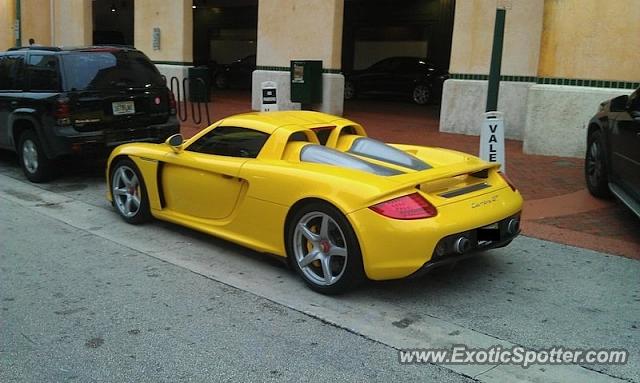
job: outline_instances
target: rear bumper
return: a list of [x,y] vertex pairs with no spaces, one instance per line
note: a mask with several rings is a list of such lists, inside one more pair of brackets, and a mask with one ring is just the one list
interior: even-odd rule
[[[362,252],[365,273],[369,279],[380,280],[404,278],[412,275],[423,268],[430,269],[445,262],[452,262],[460,260],[477,252],[505,245],[518,235],[518,228],[511,235],[501,231],[500,236],[491,241],[479,240],[478,229],[497,223],[501,230],[508,220],[519,215],[523,201],[519,193],[507,187],[480,196],[438,207],[438,215],[431,218],[415,220],[397,220],[384,217],[367,208],[351,213],[348,217],[357,234]],[[450,240],[465,234],[472,241],[469,248],[462,254],[451,254],[452,245]],[[443,242],[447,243],[444,252],[436,251],[436,247]]]
[[54,158],[69,155],[87,155],[92,154],[102,156],[106,155],[115,147],[121,144],[133,142],[145,142],[156,143],[163,142],[167,137],[180,132],[180,125],[174,115],[164,123],[135,128],[114,129],[86,132],[79,132],[72,127],[60,127],[56,128],[44,139],[48,142],[47,149],[47,154],[50,158]]
[[[520,213],[504,219],[496,223],[499,227],[500,235],[495,239],[488,241],[479,241],[474,237],[480,228],[462,233],[458,233],[445,237],[437,244],[431,259],[415,272],[408,277],[411,278],[418,278],[437,268],[458,262],[465,259],[475,256],[482,252],[487,250],[506,246],[519,235]],[[458,252],[450,248],[452,243],[456,243],[461,238],[468,238],[471,242],[470,247],[465,252]],[[506,230],[511,222],[517,222],[516,230],[512,231]],[[449,247],[448,251],[438,252],[439,247],[444,248]]]

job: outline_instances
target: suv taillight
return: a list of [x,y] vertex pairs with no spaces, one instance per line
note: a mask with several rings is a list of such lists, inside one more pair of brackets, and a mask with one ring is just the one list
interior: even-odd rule
[[170,115],[176,115],[176,110],[177,106],[175,97],[172,91],[170,90],[168,90],[168,91],[169,111]]
[[57,125],[69,125],[71,121],[70,117],[71,115],[71,110],[69,100],[68,98],[58,98],[55,105],[53,115],[56,120]]
[[412,194],[393,199],[371,206],[370,209],[377,213],[390,218],[405,220],[420,219],[433,217],[437,215],[437,209],[419,194],[417,193]]

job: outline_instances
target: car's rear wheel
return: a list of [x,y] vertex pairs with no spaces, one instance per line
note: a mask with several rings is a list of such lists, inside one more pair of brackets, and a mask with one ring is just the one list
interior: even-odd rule
[[587,150],[585,158],[585,176],[587,187],[591,194],[597,197],[602,198],[610,196],[610,192],[608,184],[608,174],[606,164],[605,146],[603,142],[602,133],[600,130],[596,130],[589,135],[587,142]]
[[50,180],[53,176],[53,165],[51,160],[46,155],[43,150],[39,139],[36,133],[32,130],[27,130],[20,135],[18,147],[18,154],[21,166],[25,175],[31,182],[38,183]]
[[360,248],[355,233],[347,220],[341,212],[329,204],[315,202],[304,206],[296,211],[289,222],[287,233],[287,254],[293,267],[311,289],[324,294],[336,294],[346,292],[364,280],[364,273]]
[[216,88],[221,89],[227,89],[229,86],[229,84],[227,76],[223,73],[219,73],[219,74],[215,76],[214,83],[215,81]]
[[347,100],[355,99],[357,94],[355,84],[351,81],[346,81],[344,87],[344,99]]
[[419,84],[414,87],[414,88],[412,97],[414,102],[417,104],[421,105],[425,105],[426,104],[430,101],[431,97],[431,91],[429,87],[427,85],[423,84]]
[[136,165],[130,159],[121,159],[112,168],[110,179],[112,197],[114,206],[121,217],[127,222],[133,224],[138,224],[148,222],[151,218],[149,202],[144,181]]

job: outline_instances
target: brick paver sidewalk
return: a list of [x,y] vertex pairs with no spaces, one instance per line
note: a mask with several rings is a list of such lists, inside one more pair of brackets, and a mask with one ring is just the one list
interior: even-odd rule
[[[640,220],[616,200],[604,201],[591,197],[585,189],[582,159],[529,155],[522,153],[522,142],[508,140],[506,144],[507,173],[520,190],[525,199],[525,206],[523,214],[523,234],[530,236],[632,258],[640,259]],[[356,121],[364,126],[370,136],[387,142],[404,143],[444,147],[474,154],[478,153],[479,137],[438,132],[439,116],[439,106],[422,107],[401,101],[355,100],[345,104],[345,117]],[[213,94],[213,102],[209,104],[213,121],[232,114],[251,111],[250,94],[246,91],[226,91]],[[188,119],[183,124],[183,134],[189,137],[207,124],[196,126]]]

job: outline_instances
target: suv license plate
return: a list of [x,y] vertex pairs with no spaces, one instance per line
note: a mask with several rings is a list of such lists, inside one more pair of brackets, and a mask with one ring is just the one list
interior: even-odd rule
[[122,115],[135,114],[135,106],[134,101],[122,101],[120,102],[114,102],[112,103],[112,107],[113,115]]

